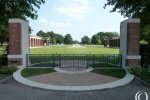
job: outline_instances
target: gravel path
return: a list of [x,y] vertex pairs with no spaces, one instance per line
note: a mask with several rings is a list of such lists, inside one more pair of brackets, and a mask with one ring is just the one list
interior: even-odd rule
[[71,86],[79,86],[94,85],[102,84],[114,81],[119,80],[119,79],[112,77],[104,75],[102,75],[90,72],[82,73],[75,74],[71,74],[56,72],[52,72],[54,73],[49,73],[41,75],[33,76],[32,77],[28,77],[29,80],[36,81],[36,82],[48,84],[53,85]]
[[[150,87],[147,86],[142,83],[136,79],[128,85],[121,87],[105,90],[90,91],[84,92],[78,92],[62,91],[58,91],[46,90],[34,88],[27,86],[24,85],[17,82],[11,77],[9,77],[9,78],[2,82],[0,82],[0,100],[135,100],[134,98],[136,93],[139,91],[144,91],[148,93],[150,99]],[[140,100],[146,100],[144,99],[140,98],[142,99]]]

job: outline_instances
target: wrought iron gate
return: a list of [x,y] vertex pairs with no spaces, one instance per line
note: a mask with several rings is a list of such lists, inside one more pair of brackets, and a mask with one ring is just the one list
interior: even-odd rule
[[92,67],[104,67],[108,66],[117,67],[121,67],[121,58],[122,58],[120,54],[27,54],[27,66],[30,67],[57,67],[55,66],[63,67],[68,68],[66,67],[73,68],[83,68],[91,66]]

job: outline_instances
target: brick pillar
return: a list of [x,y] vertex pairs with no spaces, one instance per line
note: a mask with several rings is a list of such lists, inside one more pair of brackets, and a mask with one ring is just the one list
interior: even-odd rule
[[114,46],[116,49],[116,39],[114,39]]
[[38,39],[36,39],[36,47],[38,47]]
[[38,40],[38,48],[39,46],[39,38]]
[[40,38],[39,40],[39,48],[40,46]]
[[113,47],[114,49],[114,40],[112,40]]
[[115,46],[117,49],[117,39],[115,39]]
[[36,39],[36,47],[38,47],[38,39]]
[[28,47],[29,45],[28,41],[29,37],[28,34],[29,36],[28,32],[29,34],[28,30],[29,32],[28,26],[28,22],[25,21],[20,19],[9,19],[9,49],[8,60],[8,64],[11,65],[24,66],[25,68],[26,64],[26,53],[27,55],[29,51]]
[[31,38],[29,36],[29,47],[31,47]]
[[123,21],[121,24],[120,45],[120,53],[121,53],[123,57],[122,58],[122,66],[124,67],[129,66],[133,66],[140,65],[141,57],[139,51],[140,53],[140,43],[139,45],[140,37],[140,19],[130,19]]
[[37,47],[37,39],[35,37],[35,47]]
[[33,47],[33,38],[31,38],[31,47]]
[[35,48],[35,38],[33,38],[33,45]]

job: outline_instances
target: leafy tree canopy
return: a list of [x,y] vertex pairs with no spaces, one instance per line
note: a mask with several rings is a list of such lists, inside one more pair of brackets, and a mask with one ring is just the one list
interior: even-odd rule
[[56,43],[62,44],[64,41],[64,37],[62,35],[58,34],[56,34]]
[[47,33],[46,33],[41,30],[39,32],[38,31],[36,35],[40,37],[49,37]]
[[88,36],[84,36],[81,40],[82,44],[89,44],[87,45],[91,44],[90,38]]
[[[149,30],[150,22],[150,0],[107,0],[107,1],[104,6],[105,9],[109,4],[109,6],[113,6],[113,9],[110,11],[113,12],[117,11],[121,13],[121,15],[126,16],[124,17],[135,18],[140,18],[141,20],[141,24],[142,38],[140,39],[148,40],[150,39],[150,35],[147,34],[150,34],[150,28]],[[148,42],[150,43],[149,40]]]
[[119,36],[117,32],[98,32],[97,34],[93,35],[91,40],[92,44],[104,44],[104,39],[107,38],[118,38]]
[[73,42],[71,35],[70,34],[66,34],[64,39],[64,43],[67,44],[72,44],[72,40]]
[[44,4],[45,2],[45,0],[0,0],[0,7],[1,11],[0,15],[0,19],[4,19],[3,20],[5,19],[7,22],[8,18],[18,18],[25,19],[27,17],[34,19],[36,19],[38,17],[37,13],[37,9],[35,8],[38,8],[39,9],[41,4]]
[[[37,14],[37,8],[39,9],[41,4],[44,4],[45,0],[0,0],[0,11],[1,9],[0,16],[0,41],[2,46],[3,42],[7,42],[8,40],[8,19],[11,18],[17,18],[24,19],[24,20],[28,17],[33,19],[37,19],[38,15]],[[29,27],[30,30],[29,31],[31,34],[31,27]]]

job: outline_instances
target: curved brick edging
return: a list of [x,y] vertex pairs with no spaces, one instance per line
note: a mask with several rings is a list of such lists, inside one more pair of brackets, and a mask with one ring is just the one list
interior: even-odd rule
[[64,86],[52,85],[44,84],[32,81],[27,79],[23,77],[22,78],[21,71],[25,68],[20,68],[22,69],[19,69],[15,72],[13,74],[14,79],[19,82],[26,85],[33,87],[44,89],[55,90],[75,91],[86,91],[93,90],[108,89],[113,88],[126,85],[131,82],[134,78],[134,75],[129,74],[125,74],[127,75],[123,78],[119,80],[112,82],[104,84],[95,85],[83,86]]

